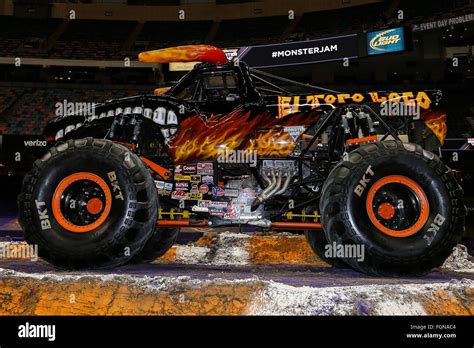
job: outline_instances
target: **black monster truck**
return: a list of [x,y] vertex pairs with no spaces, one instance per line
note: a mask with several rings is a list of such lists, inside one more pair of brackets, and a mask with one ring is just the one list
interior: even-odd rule
[[[334,265],[377,275],[420,275],[442,264],[463,235],[465,216],[462,192],[451,171],[435,154],[446,134],[445,114],[441,108],[441,91],[343,93],[296,83],[298,87],[314,90],[310,93],[293,93],[284,88],[291,81],[252,69],[237,61],[228,62],[223,51],[210,46],[179,47],[142,53],[139,58],[146,62],[203,61],[171,88],[155,90],[155,94],[107,101],[86,112],[56,118],[47,125],[44,132],[50,148],[25,177],[19,199],[19,220],[28,242],[39,246],[40,256],[58,266],[75,269],[118,266],[127,262],[151,261],[165,253],[175,243],[180,227],[251,225],[255,228],[303,232],[314,251],[323,259]],[[363,258],[353,256],[354,247],[363,247]],[[416,110],[412,117],[407,117],[403,110]]]

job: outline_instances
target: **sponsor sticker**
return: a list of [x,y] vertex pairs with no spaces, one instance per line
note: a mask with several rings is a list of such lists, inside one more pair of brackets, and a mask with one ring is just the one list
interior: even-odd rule
[[209,186],[207,184],[203,184],[199,186],[199,191],[203,194],[207,194],[209,191]]
[[236,213],[240,213],[243,209],[244,206],[240,204],[236,204],[234,205],[230,205],[228,210],[230,211],[228,212]]
[[223,188],[219,187],[213,187],[212,190],[212,195],[215,196],[220,197],[224,196],[225,192]]
[[197,163],[197,167],[198,171],[199,169],[203,170],[201,169],[213,170],[213,163],[204,163],[200,162],[202,163]]
[[221,210],[218,210],[211,208],[209,210],[210,215],[223,217],[225,213]]
[[173,187],[173,183],[171,183],[165,182],[164,185],[164,189],[170,191],[172,191]]
[[225,213],[223,217],[225,219],[234,220],[239,218],[239,214],[237,213],[232,212],[230,213]]
[[173,191],[171,195],[172,200],[173,199],[180,200],[186,199],[187,193],[183,191]]
[[164,187],[165,182],[163,181],[159,181],[155,180],[155,186],[158,190],[162,190]]
[[201,175],[191,175],[190,181],[192,182],[196,182],[197,183],[201,182]]
[[189,187],[189,183],[187,182],[176,182],[175,185],[176,191],[188,191]]
[[227,211],[228,205],[228,203],[227,202],[217,201],[211,201],[210,206],[210,208],[219,209],[224,210],[222,211]]
[[192,178],[188,175],[175,175],[174,178],[175,181],[190,181],[191,179]]
[[224,188],[224,192],[225,196],[230,197],[238,197],[239,195],[239,190],[237,189],[230,189],[226,188],[225,190]]
[[181,174],[183,171],[183,166],[181,165],[176,165],[175,168],[174,173],[177,174]]
[[202,182],[208,184],[213,184],[214,180],[213,176],[211,175],[206,175],[202,176]]
[[197,174],[202,175],[213,175],[214,173],[213,169],[198,169],[197,172]]
[[183,170],[184,174],[196,174],[196,165],[183,165]]
[[198,206],[201,207],[205,207],[209,208],[211,205],[211,201],[209,200],[199,200],[198,202]]
[[170,190],[162,189],[164,190],[161,190],[160,194],[163,196],[170,196],[172,191]]
[[190,192],[199,192],[199,185],[196,183],[191,185],[191,189]]
[[203,196],[203,194],[201,193],[190,192],[186,194],[186,200],[202,200]]
[[213,175],[214,173],[214,167],[213,163],[197,163],[197,174],[206,175]]

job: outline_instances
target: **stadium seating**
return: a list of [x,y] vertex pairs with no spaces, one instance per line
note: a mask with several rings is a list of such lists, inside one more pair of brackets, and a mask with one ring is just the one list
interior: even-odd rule
[[134,48],[134,52],[151,49],[156,49],[173,46],[189,44],[200,44],[204,43],[207,35],[212,25],[213,21],[169,21],[165,22],[155,21],[151,21],[145,23],[140,34],[137,39]]
[[437,16],[441,15],[446,18],[452,17],[460,14],[469,8],[469,0],[439,0],[435,1],[429,0],[419,0],[415,1],[407,0],[400,0],[399,8],[403,10],[405,19],[411,23],[421,22],[425,22],[435,18]]
[[60,37],[53,47],[52,58],[75,59],[112,60],[123,59],[124,55],[121,52],[122,47],[136,25],[135,21],[111,21],[89,20],[74,20],[69,22],[66,30]]
[[274,16],[270,17],[264,17],[244,19],[234,20],[225,20],[221,22],[213,44],[217,46],[224,47],[244,46],[250,44],[254,45],[279,42],[284,31],[290,21],[287,16]]
[[150,91],[128,90],[80,89],[52,88],[27,88],[6,117],[6,124],[0,127],[0,133],[7,134],[15,134],[32,135],[41,134],[44,127],[50,119],[56,117],[56,103],[65,101],[82,103],[87,102],[102,102],[109,99],[130,96],[146,93]]
[[45,20],[17,18],[9,16],[0,16],[0,56],[44,57],[49,56],[45,49],[45,45],[49,37],[57,28],[62,20],[58,19],[49,19]]
[[[337,10],[308,12],[297,18],[294,27],[287,16],[258,17],[244,19],[224,20],[218,24],[210,20],[178,21],[148,21],[140,28],[136,21],[74,19],[65,24],[62,19],[30,19],[7,16],[0,16],[0,56],[12,56],[73,59],[120,60],[127,56],[135,57],[138,51],[188,44],[210,43],[220,47],[229,47],[275,43],[283,40],[288,41],[305,40],[358,32],[394,25],[408,25],[432,20],[441,17],[450,17],[473,11],[469,0],[418,0],[399,0],[399,4],[394,6],[384,2],[358,6],[352,6]],[[129,3],[134,5],[157,4],[147,0],[139,0]],[[218,4],[246,2],[246,0],[219,0]],[[175,0],[160,1],[163,6],[179,3]],[[401,22],[397,18],[398,10],[404,10],[404,18]]]
[[375,4],[348,8],[337,10],[313,12],[304,13],[296,28],[289,38],[293,40],[304,40],[320,38],[337,35],[357,32],[367,30],[386,25],[388,21],[384,13],[387,5],[382,4]]

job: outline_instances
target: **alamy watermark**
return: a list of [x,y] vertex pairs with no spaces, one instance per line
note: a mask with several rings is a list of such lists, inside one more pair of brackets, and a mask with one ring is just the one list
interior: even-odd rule
[[350,258],[355,259],[359,262],[363,262],[365,259],[365,246],[362,244],[338,244],[334,241],[333,243],[325,245],[325,249],[324,256],[327,258]]
[[408,103],[402,102],[395,102],[390,100],[381,104],[380,114],[383,116],[398,116],[411,117],[415,120],[418,120],[420,117],[420,104],[412,101]]
[[257,150],[239,150],[225,149],[221,149],[218,152],[217,162],[222,163],[243,163],[248,164],[252,167],[257,167]]
[[31,324],[27,321],[24,325],[19,325],[18,330],[18,338],[45,338],[49,341],[55,341],[56,335],[56,327],[54,324],[50,325],[43,325]]
[[35,262],[38,260],[38,245],[35,244],[33,245],[22,243],[0,243],[0,259],[29,259]]
[[89,117],[91,116],[95,116],[95,103],[87,102],[72,102],[65,99],[61,102],[57,102],[55,105],[55,115],[59,117],[64,116],[69,116],[73,115],[78,116],[85,116]]

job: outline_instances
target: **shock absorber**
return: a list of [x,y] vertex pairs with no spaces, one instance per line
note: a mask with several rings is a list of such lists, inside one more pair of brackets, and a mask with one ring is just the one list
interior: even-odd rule
[[365,136],[373,135],[375,134],[374,125],[372,120],[369,114],[361,110],[363,109],[359,109],[357,112],[358,120],[360,127],[362,131],[362,135]]
[[118,118],[116,116],[113,121],[110,127],[107,137],[109,139],[114,139],[116,135],[117,130],[120,122]]
[[139,141],[138,140],[140,133],[141,124],[142,120],[138,120],[134,117],[131,121],[131,123],[130,123],[133,127],[131,142],[131,143],[135,144]]

